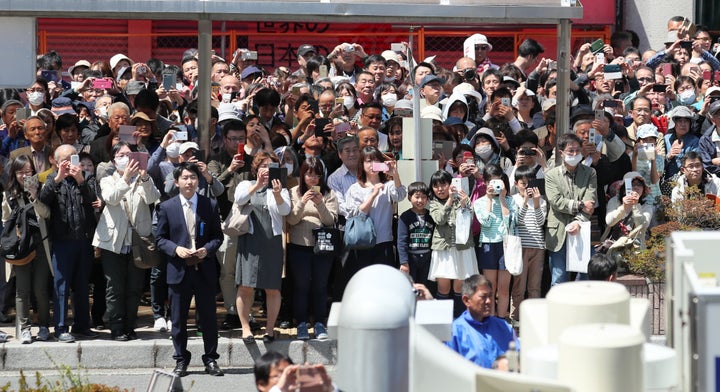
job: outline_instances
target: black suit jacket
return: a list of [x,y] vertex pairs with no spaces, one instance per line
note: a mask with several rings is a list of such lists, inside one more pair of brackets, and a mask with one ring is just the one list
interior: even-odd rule
[[[181,283],[188,268],[195,268],[195,266],[188,267],[184,259],[177,256],[175,249],[179,246],[190,248],[190,238],[185,221],[180,194],[160,204],[157,213],[156,241],[159,248],[166,255],[167,263],[167,284],[177,284]],[[215,201],[198,194],[198,203],[196,211],[196,231],[195,235],[196,249],[205,248],[209,254],[204,261],[197,265],[199,271],[209,282],[217,279],[216,253],[223,241],[219,212]]]

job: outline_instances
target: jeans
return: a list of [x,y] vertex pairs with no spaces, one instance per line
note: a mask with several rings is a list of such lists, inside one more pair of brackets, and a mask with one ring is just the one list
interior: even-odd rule
[[74,329],[83,330],[90,327],[89,304],[89,277],[92,260],[92,250],[89,240],[84,239],[78,240],[65,239],[54,241],[52,247],[52,265],[54,272],[54,319],[56,335],[68,331],[67,318],[69,293],[72,288],[73,294],[73,307]]
[[162,318],[169,318],[169,308],[166,304],[168,297],[168,288],[166,274],[166,270],[167,266],[165,262],[159,265],[151,268],[150,277],[150,283],[151,305],[154,319]]
[[[563,283],[568,281],[568,273],[566,269],[566,249],[567,243],[566,241],[558,252],[548,251],[549,257],[549,263],[551,274],[551,287],[559,283]],[[587,273],[577,273],[574,280],[587,280]],[[591,249],[591,257],[594,253],[594,249]]]

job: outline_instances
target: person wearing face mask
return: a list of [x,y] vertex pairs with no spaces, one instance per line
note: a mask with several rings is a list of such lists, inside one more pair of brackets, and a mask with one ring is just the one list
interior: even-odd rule
[[28,103],[27,107],[31,109],[33,115],[35,115],[40,109],[45,108],[50,108],[49,101],[47,98],[48,84],[47,80],[41,77],[37,77],[35,81],[26,91]]
[[397,103],[398,97],[397,89],[395,85],[391,83],[385,83],[381,84],[377,86],[373,95],[374,97],[374,101],[382,104],[382,121],[384,122],[388,120],[393,112],[395,104]]
[[597,199],[597,179],[595,170],[590,167],[580,164],[583,158],[582,153],[582,140],[574,134],[564,134],[558,141],[557,147],[563,159],[563,164],[548,170],[545,174],[546,193],[548,204],[548,215],[545,235],[551,273],[551,286],[568,281],[566,266],[566,241],[568,235],[578,235],[580,230],[579,222],[588,222],[593,213]]
[[129,144],[121,141],[114,145],[112,149],[113,160],[116,170],[112,175],[106,176],[100,181],[100,187],[105,206],[99,220],[91,245],[100,248],[102,265],[107,279],[107,292],[106,299],[111,339],[118,341],[125,341],[137,339],[135,331],[139,302],[142,295],[144,283],[144,271],[135,266],[132,255],[132,229],[137,230],[139,235],[144,236],[149,235],[152,227],[152,218],[149,206],[160,198],[160,193],[145,170],[140,168],[139,162],[129,158],[131,151]]
[[[681,162],[684,155],[691,151],[698,151],[699,145],[699,139],[695,133],[691,132],[694,122],[695,116],[689,108],[684,106],[678,106],[667,115],[672,119],[668,124],[668,132],[664,138],[665,151],[667,151],[665,158],[665,168],[664,179],[668,182],[680,172]],[[716,113],[717,111],[710,111],[710,113]]]
[[472,147],[474,153],[476,166],[481,174],[487,164],[497,164],[506,173],[512,166],[512,161],[508,158],[502,155],[500,146],[493,133],[489,128],[480,128],[470,139],[469,145]]
[[697,101],[696,90],[697,90],[695,81],[691,77],[682,75],[675,80],[674,86],[674,90],[676,94],[676,100],[679,105],[687,106],[691,106]]

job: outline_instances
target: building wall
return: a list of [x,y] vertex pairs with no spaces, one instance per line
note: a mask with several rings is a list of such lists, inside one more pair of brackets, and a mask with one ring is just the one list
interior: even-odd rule
[[671,17],[677,15],[687,16],[692,19],[694,12],[694,0],[625,0],[624,19],[625,28],[636,32],[640,38],[640,50],[643,51],[651,48],[656,50],[663,47],[663,44],[666,38],[667,20]]

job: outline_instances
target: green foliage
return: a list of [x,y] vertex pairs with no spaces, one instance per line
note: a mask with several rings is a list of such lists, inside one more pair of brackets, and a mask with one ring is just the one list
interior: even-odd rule
[[629,272],[642,276],[654,282],[665,282],[665,240],[672,232],[677,231],[720,230],[720,213],[716,208],[714,202],[708,199],[695,187],[685,189],[684,199],[672,204],[668,197],[662,196],[656,212],[657,222],[664,222],[652,228],[646,241],[646,248],[642,250],[629,249],[623,256],[626,261]]

